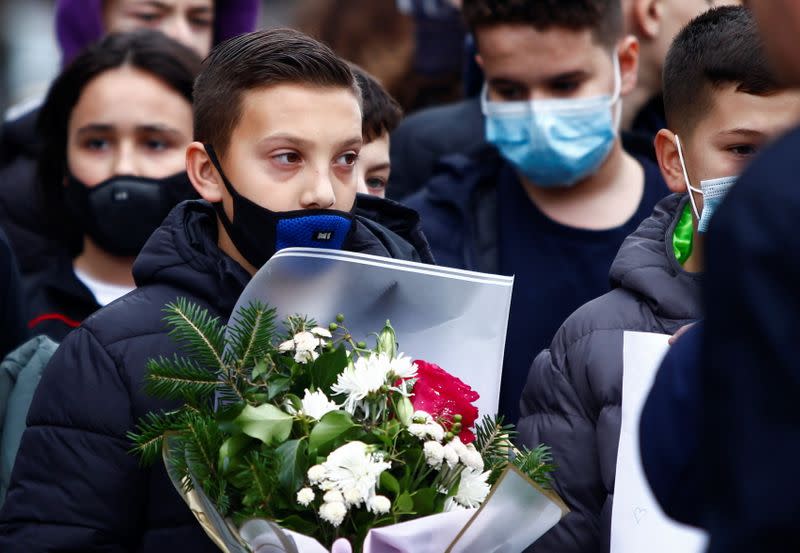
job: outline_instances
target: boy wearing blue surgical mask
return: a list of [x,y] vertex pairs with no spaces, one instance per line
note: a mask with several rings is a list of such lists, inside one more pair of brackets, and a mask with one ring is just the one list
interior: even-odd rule
[[[748,161],[770,140],[778,137],[800,118],[800,93],[782,88],[769,71],[751,12],[738,6],[711,10],[692,21],[676,38],[666,59],[664,74],[664,101],[669,129],[659,131],[655,144],[661,171],[673,194],[658,203],[652,215],[624,243],[611,268],[612,291],[579,308],[561,327],[548,350],[542,351],[533,364],[521,399],[520,440],[529,445],[544,442],[552,445],[554,459],[560,470],[555,474],[555,487],[573,512],[536,545],[536,552],[588,552],[608,549],[621,418],[624,331],[638,331],[671,334],[687,324],[702,317],[701,298],[704,236],[715,210]],[[677,447],[691,450],[693,427]]]
[[620,0],[464,0],[463,13],[478,43],[479,62],[487,77],[482,96],[486,138],[494,147],[465,156],[449,157],[426,188],[406,202],[418,210],[439,264],[516,276],[501,385],[500,410],[512,423],[518,419],[518,396],[535,353],[548,345],[559,325],[578,306],[608,290],[608,270],[621,243],[668,192],[654,163],[625,154],[618,135],[622,97],[635,87],[639,45],[634,37],[623,36]]

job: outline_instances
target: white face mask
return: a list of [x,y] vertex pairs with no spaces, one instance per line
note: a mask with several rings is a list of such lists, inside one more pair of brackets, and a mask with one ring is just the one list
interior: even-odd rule
[[[679,137],[675,135],[676,144],[683,173],[685,182],[687,186],[691,204],[696,217],[698,221],[697,230],[701,234],[707,232],[709,224],[714,213],[719,205],[737,180],[739,176],[730,176],[700,181],[700,188],[693,187],[689,179]],[[702,213],[699,212],[692,191],[702,195],[704,199],[704,207]]]

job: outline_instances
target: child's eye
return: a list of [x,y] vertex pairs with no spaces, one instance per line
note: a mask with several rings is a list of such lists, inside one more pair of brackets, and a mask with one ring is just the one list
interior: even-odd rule
[[550,88],[552,92],[558,95],[564,95],[569,94],[575,92],[579,88],[581,83],[573,79],[567,80],[559,80],[555,81],[550,84]]
[[110,141],[106,139],[96,138],[87,139],[84,143],[84,148],[95,151],[102,151],[108,149],[110,146]]
[[170,144],[163,140],[155,139],[147,140],[145,145],[146,145],[147,149],[154,151],[163,151],[169,148]]
[[345,166],[349,167],[353,167],[358,159],[358,154],[354,152],[349,152],[342,155],[336,160],[336,164]]
[[160,17],[158,13],[149,13],[142,12],[134,14],[134,18],[138,19],[144,23],[148,24],[152,24],[157,22]]
[[301,159],[299,155],[295,152],[286,152],[273,156],[273,159],[277,162],[282,165],[293,165],[299,163]]
[[191,25],[200,28],[209,28],[213,25],[213,20],[209,18],[193,17],[189,20]]
[[524,101],[528,99],[527,90],[521,87],[515,86],[495,86],[494,89],[495,93],[499,96],[502,101]]
[[369,189],[377,191],[384,189],[388,183],[385,180],[379,177],[369,177],[364,181]]
[[747,144],[749,145],[737,145],[729,147],[727,150],[738,156],[748,157],[752,156],[756,154],[758,150],[756,146]]

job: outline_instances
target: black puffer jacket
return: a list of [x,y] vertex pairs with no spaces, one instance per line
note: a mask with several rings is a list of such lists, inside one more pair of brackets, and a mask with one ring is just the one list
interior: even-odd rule
[[581,307],[559,329],[550,347],[537,356],[530,371],[520,404],[522,416],[518,426],[521,441],[531,447],[544,443],[551,446],[556,466],[554,488],[573,511],[531,548],[537,553],[591,553],[608,551],[610,526],[621,418],[624,330],[672,334],[682,326],[700,318],[701,275],[685,272],[675,258],[672,241],[674,230],[688,199],[685,195],[672,195],[661,201],[652,214],[623,244],[610,270],[613,290]]
[[[209,204],[197,200],[178,205],[146,244],[133,269],[138,289],[95,313],[67,337],[46,369],[32,403],[7,498],[0,516],[0,552],[130,551],[141,552],[182,551],[217,551],[173,488],[161,463],[150,469],[139,468],[138,459],[128,452],[132,445],[126,437],[140,417],[153,410],[172,408],[176,405],[154,399],[143,392],[145,361],[156,355],[171,355],[176,349],[162,321],[164,305],[183,296],[227,320],[250,275],[216,246],[216,214]],[[374,223],[358,218],[348,249],[409,260],[430,259],[429,252],[419,252],[399,236]]]

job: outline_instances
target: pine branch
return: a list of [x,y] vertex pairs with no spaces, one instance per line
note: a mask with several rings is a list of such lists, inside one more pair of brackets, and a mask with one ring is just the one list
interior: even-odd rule
[[511,439],[516,435],[513,425],[503,425],[504,421],[502,415],[498,415],[493,418],[489,416],[484,416],[475,426],[476,434],[475,447],[485,459],[487,457],[504,456],[507,460],[509,451]]
[[166,315],[164,319],[167,324],[172,327],[169,334],[175,341],[187,348],[188,352],[202,364],[216,371],[225,371],[225,365],[223,361],[224,341],[225,328],[218,317],[212,317],[208,310],[190,302],[185,298],[178,298],[176,302],[167,305],[165,309]]
[[233,325],[229,327],[229,346],[235,358],[237,365],[241,368],[254,366],[257,360],[262,359],[272,348],[271,342],[275,329],[276,310],[268,308],[259,302],[254,302],[239,311],[233,320]]
[[532,450],[526,447],[520,451],[516,451],[512,463],[536,483],[545,488],[550,488],[552,484],[551,474],[556,470],[556,466],[552,462],[551,448],[542,444]]
[[150,412],[142,418],[137,426],[137,432],[129,432],[127,436],[134,444],[130,452],[138,455],[143,466],[152,465],[162,453],[164,434],[168,432],[182,432],[186,426],[186,411],[182,409],[176,411],[165,413]]
[[213,397],[214,393],[221,383],[215,374],[200,366],[193,360],[179,357],[175,355],[172,359],[161,357],[148,361],[145,391],[149,394],[163,399],[187,401],[191,404],[196,405],[204,400],[209,402]]

